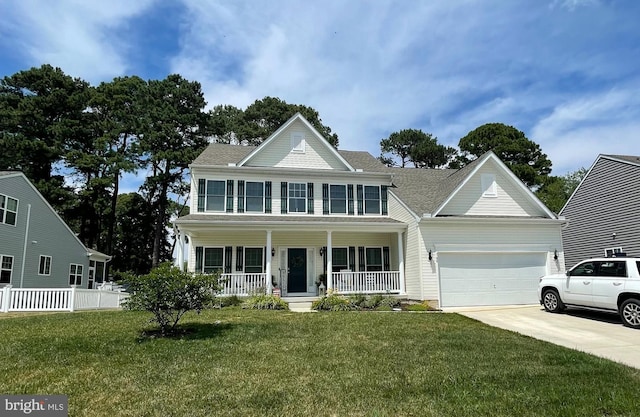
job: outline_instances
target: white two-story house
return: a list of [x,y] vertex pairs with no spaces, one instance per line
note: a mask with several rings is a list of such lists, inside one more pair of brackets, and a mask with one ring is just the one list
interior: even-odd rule
[[[191,165],[191,214],[175,220],[180,240],[177,264],[198,272],[221,271],[226,294],[246,294],[263,289],[271,293],[276,286],[284,296],[316,296],[319,285],[340,293],[389,293],[413,299],[428,300],[439,306],[535,303],[538,276],[564,269],[561,235],[562,220],[544,206],[493,153],[489,153],[460,170],[437,170],[388,168],[367,152],[344,151],[333,148],[301,114],[296,114],[258,147],[212,143]],[[188,239],[186,254],[181,250]]]

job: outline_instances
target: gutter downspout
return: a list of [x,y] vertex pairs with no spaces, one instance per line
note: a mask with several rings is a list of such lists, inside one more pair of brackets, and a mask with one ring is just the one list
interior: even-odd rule
[[28,237],[30,222],[31,204],[28,204],[27,209],[27,219],[25,229],[25,235],[23,249],[23,253],[21,270],[20,283],[20,287],[18,288],[23,288],[24,275],[26,260],[27,249]]

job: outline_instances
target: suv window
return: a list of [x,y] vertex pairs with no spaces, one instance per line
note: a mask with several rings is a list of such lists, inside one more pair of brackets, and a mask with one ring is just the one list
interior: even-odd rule
[[572,270],[570,275],[573,276],[593,276],[594,274],[595,268],[595,264],[592,262],[586,262],[584,263],[579,265]]
[[640,261],[636,261],[636,267],[638,271],[639,275],[640,273]]
[[626,266],[626,261],[604,261],[600,263],[597,274],[598,276],[617,277],[627,277]]

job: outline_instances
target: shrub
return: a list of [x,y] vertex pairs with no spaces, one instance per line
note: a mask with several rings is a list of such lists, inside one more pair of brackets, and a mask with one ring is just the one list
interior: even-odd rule
[[288,310],[288,303],[287,303],[279,297],[273,295],[261,294],[258,294],[251,296],[242,303],[242,308],[245,309],[272,310]]
[[234,306],[238,306],[242,304],[243,303],[243,299],[242,299],[236,295],[233,295],[229,296],[222,296],[217,298],[217,300],[216,305],[220,307],[220,308]]
[[380,305],[384,298],[384,296],[380,294],[376,294],[369,297],[369,298],[365,303],[364,307],[371,309],[374,309]]
[[358,306],[354,305],[346,297],[335,294],[326,295],[312,303],[312,309],[320,311],[346,311],[357,310]]
[[140,276],[130,275],[125,278],[125,282],[128,286],[130,294],[129,298],[123,303],[124,307],[131,310],[146,310],[153,314],[152,322],[159,324],[161,336],[167,336],[175,333],[178,322],[185,313],[192,310],[199,312],[212,305],[218,286],[218,275],[194,274],[182,271],[169,263],[164,263],[152,270],[149,274]]
[[367,297],[363,294],[356,294],[349,296],[349,302],[353,305],[358,307],[361,308],[365,306],[367,302]]
[[385,297],[383,297],[378,304],[378,307],[388,307],[391,309],[396,308],[400,306],[400,300],[396,298],[389,296]]

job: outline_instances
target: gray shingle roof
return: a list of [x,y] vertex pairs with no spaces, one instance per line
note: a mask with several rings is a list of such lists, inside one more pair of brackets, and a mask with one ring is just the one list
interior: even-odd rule
[[640,165],[640,156],[622,155],[603,155],[604,157],[608,157],[621,160],[632,163],[638,165]]
[[[397,196],[416,214],[420,216],[426,213],[431,213],[443,203],[483,158],[479,158],[459,170],[436,169],[400,168],[388,168],[368,152],[339,150],[341,156],[356,169],[361,169],[365,172],[385,172],[393,175],[393,183],[397,188],[391,188],[391,192]],[[226,166],[230,163],[238,163],[257,147],[212,143],[194,160],[193,165],[203,165]],[[210,215],[205,219],[213,219]],[[305,221],[311,218],[304,217]],[[247,215],[242,217],[247,220]],[[286,219],[292,219],[288,215]]]

